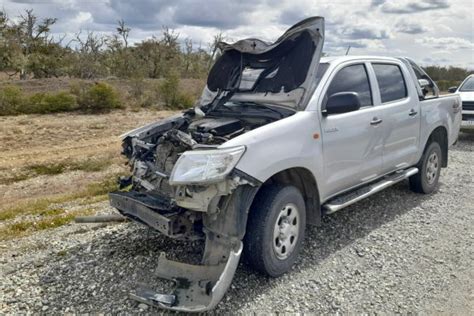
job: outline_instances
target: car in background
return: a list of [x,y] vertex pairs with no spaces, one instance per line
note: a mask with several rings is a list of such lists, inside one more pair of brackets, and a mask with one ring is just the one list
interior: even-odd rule
[[450,87],[448,91],[452,93],[457,93],[461,96],[462,104],[462,119],[466,125],[474,125],[474,74],[471,74],[463,81],[459,87],[453,86],[455,87]]

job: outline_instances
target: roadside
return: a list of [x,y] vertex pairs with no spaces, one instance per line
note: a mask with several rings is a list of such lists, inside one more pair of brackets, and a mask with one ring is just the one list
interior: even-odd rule
[[108,114],[96,115],[67,114],[45,115],[0,116],[0,198],[2,202],[0,206],[0,239],[24,235],[29,232],[59,226],[69,222],[76,215],[94,212],[88,204],[106,200],[107,190],[113,189],[117,175],[126,172],[128,168],[120,155],[121,149],[119,135],[128,130],[170,115],[175,112],[143,110],[138,112],[116,111]]
[[[309,228],[304,251],[298,263],[291,272],[278,279],[265,278],[241,263],[231,288],[217,309],[219,313],[287,311],[326,313],[385,313],[474,314],[474,201],[471,194],[474,190],[474,168],[472,161],[474,150],[474,128],[461,133],[459,143],[450,152],[449,168],[443,170],[438,193],[428,196],[412,193],[405,182],[323,219],[323,228]],[[60,227],[37,230],[22,237],[0,241],[0,313],[61,313],[68,312],[129,313],[158,311],[128,299],[128,292],[141,283],[149,284],[159,289],[167,285],[151,275],[161,252],[167,252],[170,258],[185,258],[196,263],[200,257],[195,243],[173,241],[140,225],[129,223],[106,225],[97,224],[85,225],[63,223]],[[126,130],[154,120],[170,113],[143,111],[135,113],[116,112],[103,116],[67,116],[17,117],[28,120],[15,135],[28,144],[23,146],[12,140],[0,142],[6,148],[0,162],[1,171],[9,177],[11,167],[21,171],[32,163],[39,164],[66,159],[80,160],[95,156],[111,158],[114,163],[100,171],[67,170],[58,175],[42,175],[0,187],[2,199],[25,200],[46,195],[60,195],[66,191],[83,189],[95,181],[121,170],[121,160],[117,158],[120,147],[115,136]],[[92,199],[85,197],[54,204],[69,213],[83,211],[102,214],[114,212],[101,194]],[[35,126],[40,132],[44,127],[50,123],[52,132],[37,133],[23,126]],[[0,127],[9,126],[0,135],[17,126],[17,122],[4,120]],[[61,185],[49,192],[35,190],[57,182]],[[106,128],[89,133],[91,124],[104,124]],[[45,148],[53,144],[63,144],[50,153]],[[16,190],[8,189],[15,184]]]

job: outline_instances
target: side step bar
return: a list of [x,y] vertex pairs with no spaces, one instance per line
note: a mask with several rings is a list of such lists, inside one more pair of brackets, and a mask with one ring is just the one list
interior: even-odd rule
[[326,214],[330,214],[355,203],[374,194],[383,190],[388,187],[393,185],[414,175],[419,172],[418,168],[413,167],[405,170],[401,170],[394,173],[383,178],[379,181],[355,190],[349,192],[332,199],[322,206],[326,209]]

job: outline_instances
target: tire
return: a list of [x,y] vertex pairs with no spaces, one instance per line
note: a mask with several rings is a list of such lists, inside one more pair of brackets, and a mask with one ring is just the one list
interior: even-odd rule
[[410,185],[410,189],[415,192],[420,193],[429,194],[436,190],[440,174],[442,163],[442,153],[440,145],[436,142],[433,142],[428,145],[418,165],[419,172],[413,176],[409,178]]
[[273,277],[277,277],[290,270],[302,248],[304,238],[306,222],[306,214],[305,203],[302,195],[296,187],[290,186],[272,185],[267,187],[262,188],[251,207],[248,220],[247,229],[244,241],[244,251],[247,262],[250,266],[264,274]]

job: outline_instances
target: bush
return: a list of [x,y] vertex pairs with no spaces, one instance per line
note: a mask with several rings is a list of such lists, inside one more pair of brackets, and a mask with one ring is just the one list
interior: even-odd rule
[[176,72],[169,72],[162,83],[160,84],[159,89],[163,101],[165,105],[173,108],[177,106],[178,104],[179,78]]
[[89,112],[104,112],[109,111],[113,109],[122,108],[121,102],[120,102],[118,94],[113,87],[105,83],[95,83],[94,85],[82,84],[81,83],[71,86],[71,93],[76,94],[79,109]]
[[448,91],[449,88],[453,86],[459,86],[461,82],[460,81],[452,80],[440,80],[436,81],[436,85],[437,83],[439,90],[445,92],[443,91]]
[[194,106],[195,102],[195,97],[189,94],[185,93],[181,93],[179,94],[178,103],[180,108],[185,109],[189,108]]
[[194,100],[192,96],[188,94],[179,91],[179,78],[177,72],[171,72],[167,74],[164,80],[159,87],[159,90],[161,94],[161,97],[166,107],[173,109],[182,109],[191,107],[194,103]]
[[21,89],[15,86],[7,86],[0,90],[0,115],[11,115],[18,114],[25,101],[24,97],[23,97]]
[[55,94],[45,93],[37,93],[31,96],[30,97],[27,103],[24,104],[21,111],[23,113],[38,113],[43,114],[50,113],[65,112],[75,110],[77,107],[76,98],[72,94],[65,92],[60,92]]

